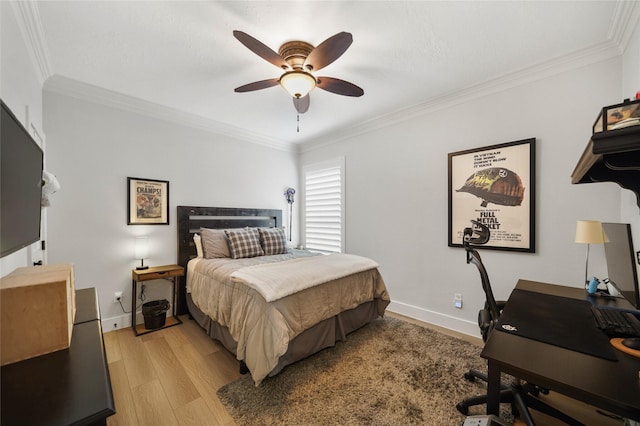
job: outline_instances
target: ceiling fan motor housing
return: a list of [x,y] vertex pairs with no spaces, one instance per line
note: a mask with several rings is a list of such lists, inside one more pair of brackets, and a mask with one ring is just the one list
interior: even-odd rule
[[[295,70],[302,70],[304,62],[315,46],[303,41],[291,41],[283,44],[279,49],[280,56]],[[310,69],[306,71],[312,70]]]

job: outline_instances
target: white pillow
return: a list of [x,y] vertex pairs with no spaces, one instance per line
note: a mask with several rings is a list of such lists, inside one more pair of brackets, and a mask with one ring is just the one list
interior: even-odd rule
[[201,237],[199,234],[195,233],[193,237],[194,242],[196,249],[198,258],[203,258],[203,249],[202,244]]

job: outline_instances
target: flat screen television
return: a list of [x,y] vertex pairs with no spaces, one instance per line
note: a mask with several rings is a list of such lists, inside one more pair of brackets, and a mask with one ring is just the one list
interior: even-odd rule
[[41,217],[41,204],[43,157],[43,151],[3,101],[0,100],[1,105],[0,126],[0,258],[24,248],[40,239]]
[[631,230],[630,224],[622,223],[602,223],[603,229],[609,241],[604,244],[608,275],[609,279],[628,301],[640,310],[640,298],[638,281]]

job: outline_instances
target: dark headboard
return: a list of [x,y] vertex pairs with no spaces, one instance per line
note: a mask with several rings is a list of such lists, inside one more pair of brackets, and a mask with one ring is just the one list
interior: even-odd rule
[[[192,236],[202,228],[222,229],[233,228],[239,228],[247,226],[256,227],[269,227],[282,226],[282,211],[275,209],[258,209],[242,208],[208,207],[177,206],[178,257],[177,262],[186,269],[188,261],[196,256],[196,251]],[[179,314],[187,314],[186,297],[186,275],[180,282],[177,308]]]

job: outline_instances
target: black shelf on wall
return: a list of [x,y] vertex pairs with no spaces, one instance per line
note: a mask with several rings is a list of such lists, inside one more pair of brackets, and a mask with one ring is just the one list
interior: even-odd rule
[[572,184],[603,182],[614,182],[635,193],[637,205],[640,209],[640,125],[626,128],[596,133],[590,139],[571,176]]

